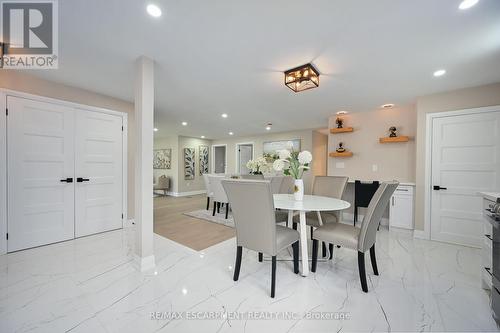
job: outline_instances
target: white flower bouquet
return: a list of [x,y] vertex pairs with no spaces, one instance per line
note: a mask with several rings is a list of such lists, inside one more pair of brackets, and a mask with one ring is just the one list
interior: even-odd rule
[[246,165],[246,166],[250,171],[253,174],[262,174],[271,170],[267,161],[264,157],[260,157],[254,160],[249,160]]

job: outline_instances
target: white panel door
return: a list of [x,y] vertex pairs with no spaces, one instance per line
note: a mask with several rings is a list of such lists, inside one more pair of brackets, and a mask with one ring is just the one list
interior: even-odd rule
[[480,191],[498,191],[500,185],[500,110],[496,112],[479,113],[438,118],[434,118],[432,124],[432,183],[433,189],[431,193],[431,239],[477,247],[481,247],[482,235],[482,200],[478,193]]
[[9,112],[7,119],[8,145],[7,151],[8,169],[8,251],[10,252],[66,240],[74,238],[74,182],[68,182],[73,180],[74,168],[74,110],[67,107],[27,99],[12,97],[7,97],[7,105]]
[[238,145],[238,160],[239,170],[238,170],[240,174],[249,174],[250,170],[246,167],[247,162],[253,159],[253,145],[251,144],[241,144],[243,145]]
[[75,159],[75,236],[79,237],[116,229],[122,228],[122,184],[123,165],[122,160],[122,117],[83,110],[77,110],[76,114]]

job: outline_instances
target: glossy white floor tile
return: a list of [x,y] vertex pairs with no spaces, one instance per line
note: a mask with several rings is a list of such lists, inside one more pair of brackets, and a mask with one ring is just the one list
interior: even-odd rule
[[[436,331],[496,331],[497,327],[490,315],[488,294],[480,288],[480,250],[432,242],[412,239],[409,234],[379,231],[377,245],[380,276],[373,276],[367,255],[367,271],[369,275],[369,294],[362,293],[358,280],[356,252],[344,249],[335,249],[334,261],[319,262],[317,272],[305,277],[293,274],[291,261],[278,262],[276,298],[270,299],[270,262],[259,263],[255,252],[244,251],[240,280],[232,282],[236,240],[232,239],[201,252],[195,252],[159,236],[155,236],[156,270],[143,274],[136,271],[131,264],[133,229],[122,230],[7,255],[0,257],[0,332],[260,332]],[[209,320],[152,318],[151,313],[176,312],[178,316],[195,315],[208,316],[204,311],[227,315]],[[302,317],[303,313],[348,315],[344,320],[333,319],[313,320]],[[281,314],[289,317],[272,320],[235,318],[235,313],[242,315],[252,313],[254,317],[272,314]]]

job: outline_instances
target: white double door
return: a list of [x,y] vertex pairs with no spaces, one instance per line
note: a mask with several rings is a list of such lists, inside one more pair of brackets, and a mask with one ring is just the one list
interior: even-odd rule
[[8,248],[9,252],[57,242],[115,229],[122,227],[123,147],[122,117],[33,100],[8,96],[7,101],[8,112],[7,123],[8,147],[7,159],[8,171]]
[[432,120],[432,161],[431,206],[431,239],[476,247],[480,247],[483,238],[482,231],[482,199],[478,192],[497,192],[500,188],[500,108],[493,108],[488,112],[483,112],[437,117]]

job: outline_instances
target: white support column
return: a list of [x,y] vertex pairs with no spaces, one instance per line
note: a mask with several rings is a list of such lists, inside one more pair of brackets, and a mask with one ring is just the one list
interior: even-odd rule
[[145,271],[155,267],[155,263],[153,243],[153,197],[152,193],[153,185],[153,132],[154,110],[154,61],[142,55],[136,62],[135,95],[136,146],[135,187],[135,215],[136,233],[135,256],[137,268],[141,271]]

